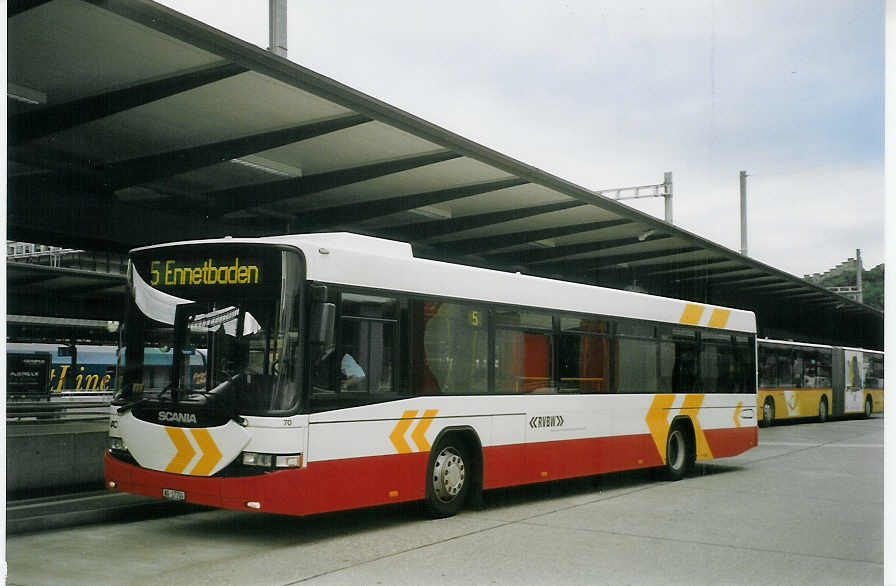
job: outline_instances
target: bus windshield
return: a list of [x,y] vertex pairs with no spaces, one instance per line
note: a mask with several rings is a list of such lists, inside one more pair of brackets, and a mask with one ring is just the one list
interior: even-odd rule
[[129,275],[129,304],[123,331],[123,376],[118,401],[176,402],[181,407],[195,406],[227,412],[229,416],[282,414],[297,409],[300,374],[299,297],[303,268],[299,253],[273,246],[229,245],[191,245],[143,250],[132,254]]

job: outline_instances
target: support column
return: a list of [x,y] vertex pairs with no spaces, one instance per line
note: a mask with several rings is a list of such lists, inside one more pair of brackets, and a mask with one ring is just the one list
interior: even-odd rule
[[746,196],[746,184],[747,172],[742,170],[739,174],[740,186],[740,210],[741,232],[741,246],[740,253],[746,257],[748,253],[747,240],[747,219]]
[[673,189],[672,172],[664,172],[665,198],[665,221],[670,224],[673,224]]
[[275,54],[284,58],[288,57],[287,42],[287,0],[269,0],[269,50]]

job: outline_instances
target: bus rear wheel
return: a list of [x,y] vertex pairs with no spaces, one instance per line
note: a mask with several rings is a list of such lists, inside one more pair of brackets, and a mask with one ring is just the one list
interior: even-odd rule
[[819,402],[818,415],[818,422],[823,423],[827,420],[828,410],[827,398],[823,396]]
[[771,398],[767,398],[763,406],[762,413],[762,418],[760,421],[760,426],[764,427],[768,427],[772,425],[774,421],[775,411],[774,403]]
[[864,409],[864,416],[866,419],[871,417],[873,406],[871,397],[870,396],[866,398]]
[[690,449],[687,435],[682,425],[676,425],[671,428],[667,439],[666,450],[666,465],[664,470],[666,479],[672,481],[680,480],[688,469],[690,461]]
[[461,510],[471,483],[470,457],[465,445],[459,441],[448,438],[436,446],[432,451],[428,469],[426,489],[425,506],[427,513],[434,518],[440,518],[454,515]]

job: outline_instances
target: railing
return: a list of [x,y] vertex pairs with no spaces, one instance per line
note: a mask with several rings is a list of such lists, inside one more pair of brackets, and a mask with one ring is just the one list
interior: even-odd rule
[[80,393],[76,396],[68,395],[54,396],[49,400],[8,400],[6,404],[7,416],[7,424],[30,424],[100,422],[108,420],[109,406],[111,399],[111,393]]

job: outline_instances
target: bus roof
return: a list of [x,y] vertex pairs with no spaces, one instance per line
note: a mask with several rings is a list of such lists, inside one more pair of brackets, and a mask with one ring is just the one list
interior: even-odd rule
[[[818,344],[805,342],[785,340],[779,340],[762,338],[757,340],[761,344],[770,344],[788,346],[794,346],[814,348],[827,349],[833,348],[831,345]],[[884,355],[884,352],[880,351],[861,348],[843,347],[839,347],[844,350],[855,351]]]
[[753,333],[757,330],[755,317],[752,312],[596,286],[430,260],[415,258],[411,244],[349,233],[317,233],[257,238],[230,238],[179,242],[135,249],[144,250],[158,247],[190,244],[261,243],[284,245],[300,249],[306,258],[308,279],[337,284],[426,295],[589,314],[596,314]]

